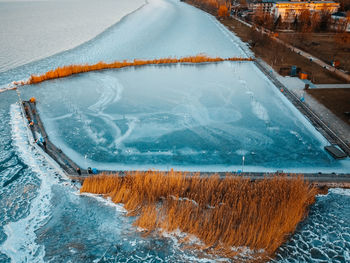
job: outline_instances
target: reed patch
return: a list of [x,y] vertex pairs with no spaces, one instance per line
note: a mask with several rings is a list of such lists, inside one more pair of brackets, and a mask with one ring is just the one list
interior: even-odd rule
[[17,82],[14,84],[21,85],[36,84],[47,80],[61,78],[81,73],[106,69],[116,69],[120,68],[140,66],[149,65],[168,64],[185,63],[207,63],[211,62],[234,61],[253,61],[253,58],[248,58],[232,57],[230,58],[210,57],[203,55],[198,55],[194,56],[190,56],[181,58],[165,58],[149,60],[142,60],[136,59],[132,61],[117,61],[110,63],[100,62],[91,65],[87,64],[79,65],[80,64],[73,65],[69,65],[57,68],[40,75],[31,75],[28,81],[24,82]]
[[315,202],[316,189],[301,177],[274,176],[255,181],[245,178],[229,174],[223,177],[216,175],[208,176],[197,173],[195,174],[172,171],[168,172],[151,171],[143,172],[126,172],[123,176],[113,175],[102,175],[86,178],[81,188],[80,193],[100,194],[116,203],[122,203],[130,216],[136,216],[135,226],[143,228],[146,234],[159,231],[172,232],[180,231],[197,237],[203,244],[194,246],[209,253],[242,259],[247,248],[254,252],[249,261],[268,259],[273,256],[277,248],[286,241],[295,230],[298,223],[304,219],[307,214],[309,206]]

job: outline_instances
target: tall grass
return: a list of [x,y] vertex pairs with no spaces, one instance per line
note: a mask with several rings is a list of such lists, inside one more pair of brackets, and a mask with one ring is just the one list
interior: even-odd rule
[[199,63],[210,62],[233,61],[252,61],[254,58],[239,58],[241,57],[224,58],[216,57],[214,58],[203,55],[198,55],[194,56],[190,56],[181,58],[165,58],[149,60],[138,60],[136,59],[132,61],[117,61],[110,63],[100,62],[91,65],[87,64],[83,65],[70,65],[56,68],[41,75],[32,75],[26,83],[16,83],[19,84],[34,84],[42,82],[47,80],[66,77],[75,74],[99,70],[121,68],[135,66],[140,66],[152,64],[164,64],[187,63]]
[[231,247],[248,247],[256,253],[261,258],[272,256],[276,250],[294,231],[297,225],[306,215],[310,204],[314,203],[316,190],[304,181],[303,177],[295,177],[277,176],[254,181],[231,175],[221,178],[217,175],[209,176],[197,174],[189,176],[186,172],[166,172],[149,171],[145,172],[126,172],[125,176],[111,175],[100,175],[85,179],[80,191],[103,195],[110,198],[114,203],[122,203],[131,215],[138,216],[134,224],[144,229],[149,233],[156,230],[171,232],[177,230],[196,236],[205,244],[203,248],[216,253],[232,257],[238,253]]

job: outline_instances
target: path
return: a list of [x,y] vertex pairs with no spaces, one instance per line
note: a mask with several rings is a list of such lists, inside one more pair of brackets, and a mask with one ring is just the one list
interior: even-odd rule
[[326,88],[324,89],[333,88],[331,89],[338,88],[350,88],[350,84],[316,84],[316,86],[315,84],[316,88]]
[[[268,35],[277,42],[283,45],[288,48],[292,51],[299,55],[304,57],[314,63],[320,66],[329,71],[334,73],[348,82],[350,82],[350,75],[349,75],[334,67],[330,65],[318,58],[302,50],[291,45],[276,37],[272,36],[272,32],[269,30],[264,28],[261,30],[257,28],[256,29],[256,30],[263,33]],[[231,17],[249,27],[252,28],[252,25],[234,16],[231,16]]]

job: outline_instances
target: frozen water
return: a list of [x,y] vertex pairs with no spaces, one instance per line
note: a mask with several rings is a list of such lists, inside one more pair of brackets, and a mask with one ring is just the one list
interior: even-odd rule
[[63,79],[46,82],[24,89],[22,95],[26,97],[35,96],[39,101],[38,107],[51,140],[71,156],[75,162],[84,167],[93,166],[102,169],[166,169],[170,168],[207,171],[231,171],[241,169],[242,155],[245,155],[245,171],[273,170],[280,169],[287,171],[324,171],[331,172],[349,170],[349,161],[336,161],[325,152],[323,146],[328,143],[306,120],[299,112],[295,111],[288,101],[282,99],[282,95],[260,71],[250,62],[239,63],[233,62],[220,63],[195,66],[189,65],[152,66],[88,73]]
[[349,254],[350,248],[350,223],[349,219],[350,211],[350,189],[331,189],[327,195],[321,195],[317,197],[316,204],[312,207],[307,219],[299,226],[291,240],[278,249],[277,253],[276,262],[339,262],[344,263],[350,260]]
[[[13,81],[18,80],[26,79],[32,74],[38,74],[63,65],[82,63],[95,63],[101,61],[112,62],[110,61],[129,59],[150,59],[174,56],[180,57],[204,53],[210,56],[231,57],[239,56],[246,57],[250,52],[245,45],[234,35],[230,32],[213,17],[195,8],[177,0],[148,0],[148,4],[139,10],[124,18],[118,23],[95,38],[74,49],[10,70],[0,73],[0,87]],[[68,20],[69,26],[72,26]]]
[[[40,187],[36,196],[33,200],[29,209],[29,215],[15,222],[12,222],[4,226],[4,232],[8,237],[0,248],[6,255],[10,257],[13,262],[42,262],[45,252],[44,247],[40,246],[35,243],[36,236],[34,231],[45,223],[50,214],[51,187],[55,182],[55,172],[44,164],[43,158],[28,143],[27,131],[24,125],[23,119],[21,115],[19,106],[14,103],[11,107],[11,123],[14,145],[20,154],[20,158],[31,167],[29,168],[38,175],[41,181]],[[52,176],[47,176],[48,173]]]
[[[321,149],[325,141],[281,95],[252,63],[220,63],[200,66],[153,66],[96,72],[48,82],[23,89],[24,97],[35,95],[39,98],[39,109],[51,138],[71,156],[83,165],[96,164],[102,167],[122,168],[121,161],[126,167],[161,167],[168,163],[175,166],[197,169],[236,169],[244,154],[250,169],[281,167],[308,169],[345,170],[347,163],[334,161]],[[121,207],[91,196],[79,196],[76,188],[60,178],[51,167],[27,142],[17,106],[12,106],[17,100],[15,93],[11,91],[0,95],[0,262],[33,262],[41,260],[49,262],[205,262],[215,262],[227,260],[209,257],[198,251],[184,250],[172,235],[160,238],[155,236],[143,237],[132,225],[133,218],[125,217]],[[92,40],[74,49],[0,73],[0,85],[28,77],[30,73],[39,73],[60,65],[107,60],[193,55],[202,52],[215,56],[247,56],[246,46],[209,15],[183,3],[173,0],[150,0],[148,4]],[[318,198],[311,210],[310,216],[297,230],[291,241],[279,249],[276,261],[287,262],[349,262],[349,191],[338,189]],[[25,51],[24,61],[15,60],[7,68],[30,61],[39,50]],[[12,27],[19,26],[23,21],[15,19]],[[74,20],[67,20],[67,25],[71,26]],[[47,2],[46,7],[58,4]]]
[[144,4],[145,0],[101,0],[42,0],[38,1],[28,0],[23,1],[5,0],[0,0],[0,66],[0,72],[40,59],[47,57],[59,52],[73,48],[91,39],[110,26],[117,22],[125,15],[133,11]]

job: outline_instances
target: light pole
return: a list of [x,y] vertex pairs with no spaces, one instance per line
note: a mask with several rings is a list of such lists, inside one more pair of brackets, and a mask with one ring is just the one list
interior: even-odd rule
[[84,157],[85,169],[87,169],[87,157],[88,157],[86,153]]
[[242,159],[242,174],[244,170],[244,165],[245,157],[243,154]]

